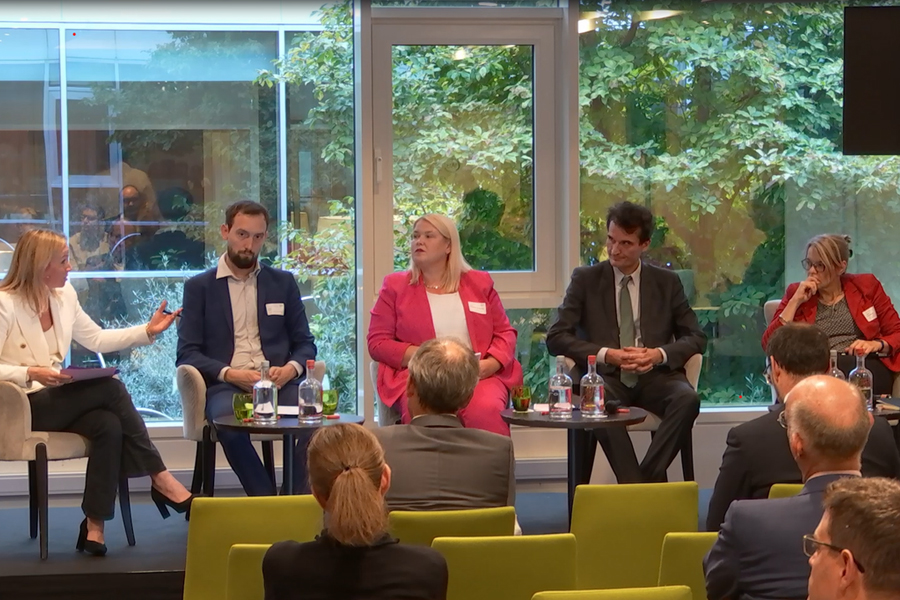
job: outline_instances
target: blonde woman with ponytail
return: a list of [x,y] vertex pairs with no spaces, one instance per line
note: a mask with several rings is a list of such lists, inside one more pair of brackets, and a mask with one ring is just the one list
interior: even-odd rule
[[[780,327],[791,322],[802,322],[816,325],[828,335],[831,350],[852,355],[869,355],[865,364],[874,374],[874,394],[890,394],[895,373],[900,371],[900,317],[878,279],[872,274],[847,274],[848,263],[853,254],[850,248],[851,239],[848,235],[822,234],[814,237],[807,244],[805,258],[800,262],[808,278],[788,287],[772,320],[763,336],[763,348],[767,346],[769,337]],[[854,366],[855,357],[840,357],[839,366],[846,372]]]
[[310,442],[308,449],[308,470],[312,493],[324,511],[324,529],[315,541],[304,543],[289,541],[277,543],[267,552],[263,564],[266,600],[304,600],[334,598],[349,600],[409,599],[438,600],[446,598],[448,576],[446,562],[440,554],[430,548],[401,545],[387,533],[388,521],[384,497],[390,487],[391,469],[385,462],[383,449],[374,435],[361,425],[339,424],[319,429]]

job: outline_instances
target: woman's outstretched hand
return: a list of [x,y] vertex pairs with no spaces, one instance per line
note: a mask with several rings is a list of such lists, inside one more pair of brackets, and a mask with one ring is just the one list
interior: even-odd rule
[[167,301],[163,300],[158,308],[153,314],[147,327],[147,332],[152,336],[158,335],[170,327],[175,320],[181,313],[182,309],[180,308],[173,312],[166,311]]

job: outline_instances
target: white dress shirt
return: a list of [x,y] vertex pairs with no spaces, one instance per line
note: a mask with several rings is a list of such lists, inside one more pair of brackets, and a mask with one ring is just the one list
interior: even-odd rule
[[[224,254],[218,260],[216,279],[228,278],[228,286],[232,311],[234,336],[234,352],[229,366],[223,368],[217,377],[221,381],[225,381],[225,374],[229,368],[259,370],[262,361],[266,360],[262,350],[259,331],[257,282],[260,266],[258,261],[254,270],[244,279],[238,279],[227,263]],[[290,361],[286,364],[295,367],[298,376],[303,373],[302,367],[295,361]]]
[[[643,347],[641,331],[640,296],[642,263],[640,261],[637,267],[631,275],[629,287],[635,330],[635,347]],[[624,279],[626,275],[617,268],[613,267],[615,282],[615,293],[616,321],[620,323],[620,301]],[[597,354],[597,362],[601,364],[606,364],[606,354],[609,348],[603,346]],[[667,363],[667,355],[663,349],[659,348],[662,355],[662,364]]]

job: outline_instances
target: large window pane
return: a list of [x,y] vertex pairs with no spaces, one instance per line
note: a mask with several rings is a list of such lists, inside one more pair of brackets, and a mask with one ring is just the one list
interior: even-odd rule
[[603,259],[604,213],[611,203],[626,199],[650,206],[658,220],[648,259],[677,270],[710,340],[701,380],[701,395],[707,405],[769,402],[769,391],[761,375],[765,361],[759,340],[765,327],[763,302],[783,295],[785,284],[804,278],[799,264],[808,238],[819,233],[849,233],[857,240],[849,271],[876,273],[890,293],[900,291],[895,267],[900,249],[885,243],[898,220],[897,157],[845,157],[841,153],[843,3],[786,4],[686,2],[655,5],[652,12],[634,2],[583,2],[580,27],[582,260],[587,263]]
[[59,181],[59,165],[55,150],[58,145],[58,119],[55,113],[54,98],[59,98],[59,43],[57,30],[0,28],[0,135],[0,271],[7,271],[13,246],[24,231],[36,227],[61,227],[61,196],[58,185],[52,184]]

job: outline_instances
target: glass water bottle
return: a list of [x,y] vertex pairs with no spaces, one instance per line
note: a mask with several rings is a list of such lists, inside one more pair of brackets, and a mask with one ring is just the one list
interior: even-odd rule
[[874,408],[873,385],[873,375],[871,371],[866,368],[865,363],[866,354],[862,353],[856,356],[857,362],[856,367],[849,373],[849,382],[858,388],[865,399],[868,410],[873,412]]
[[550,417],[560,419],[567,419],[572,417],[572,380],[565,372],[565,356],[557,356],[556,363],[556,373],[551,378],[549,382],[549,393],[548,398]]
[[254,422],[264,424],[274,424],[277,420],[277,401],[278,389],[274,382],[269,379],[269,361],[262,361],[260,368],[260,379],[253,387],[252,395],[253,413],[253,418]]
[[315,360],[307,360],[306,367],[306,379],[299,385],[298,394],[298,420],[306,422],[313,422],[321,420],[323,416],[323,389],[322,385],[314,376]]
[[593,354],[588,356],[588,371],[582,378],[580,384],[581,399],[580,408],[582,417],[587,418],[601,418],[605,416],[604,386],[604,382],[601,376],[596,372],[596,355]]
[[838,366],[838,352],[835,350],[830,350],[830,375],[838,379],[846,381],[846,377],[843,373]]

